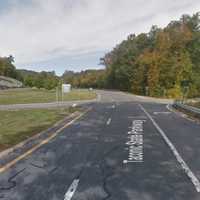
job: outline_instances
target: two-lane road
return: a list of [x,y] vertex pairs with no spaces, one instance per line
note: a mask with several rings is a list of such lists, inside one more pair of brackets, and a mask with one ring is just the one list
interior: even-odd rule
[[[43,146],[29,156],[17,163],[11,168],[0,174],[0,199],[5,200],[104,200],[194,200],[200,199],[200,193],[197,192],[198,188],[190,177],[190,172],[197,180],[197,184],[200,179],[200,162],[199,160],[200,152],[198,147],[200,143],[200,125],[183,118],[179,115],[170,111],[166,108],[166,104],[153,103],[153,99],[145,99],[120,92],[100,91],[101,98],[100,102],[90,104],[93,109],[80,119],[64,130],[47,144]],[[189,173],[183,169],[185,165],[181,165],[163,137],[162,133],[166,134],[166,136],[175,148],[175,152],[182,158],[189,169]]]

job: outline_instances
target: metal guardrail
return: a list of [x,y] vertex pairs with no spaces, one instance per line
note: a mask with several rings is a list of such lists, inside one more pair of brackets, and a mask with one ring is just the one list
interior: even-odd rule
[[184,111],[191,114],[196,117],[200,118],[200,109],[195,107],[184,104],[180,102],[176,101],[175,103],[174,101],[173,107],[180,110]]

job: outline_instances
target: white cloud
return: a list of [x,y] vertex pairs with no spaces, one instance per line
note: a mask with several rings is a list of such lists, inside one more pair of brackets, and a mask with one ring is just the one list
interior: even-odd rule
[[162,0],[77,0],[34,0],[28,1],[14,0],[8,9],[4,12],[0,13],[0,55],[14,54],[17,64],[30,63],[48,60],[63,56],[75,56],[87,53],[92,53],[100,51],[106,51],[110,49],[131,33],[147,32],[150,28],[152,24],[156,24],[160,26],[166,25],[169,21],[179,18],[181,14],[188,13],[192,14],[200,10],[200,0],[170,0],[166,1]]

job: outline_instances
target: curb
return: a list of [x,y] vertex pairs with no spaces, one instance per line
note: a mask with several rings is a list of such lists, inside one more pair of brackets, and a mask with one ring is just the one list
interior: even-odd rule
[[71,117],[73,117],[77,111],[73,113],[61,120],[57,122],[52,126],[49,128],[34,135],[27,139],[26,139],[23,141],[15,145],[14,146],[2,151],[1,153],[0,151],[0,159],[1,159],[11,153],[15,151],[19,148],[21,148],[25,145],[33,140],[38,139],[39,139],[39,137],[48,132],[52,131],[52,129],[55,129],[63,123],[68,119]]
[[66,128],[80,118],[85,114],[91,110],[91,108],[88,108],[88,109],[82,112],[75,112],[68,116],[62,120],[61,120],[48,129],[39,133],[16,145],[0,153],[0,174],[2,173],[11,167],[19,161],[23,159],[45,144],[46,144],[52,139],[56,137],[62,130]]

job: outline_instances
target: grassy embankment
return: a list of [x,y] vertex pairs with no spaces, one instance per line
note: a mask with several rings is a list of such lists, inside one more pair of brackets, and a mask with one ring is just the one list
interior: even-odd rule
[[50,127],[58,121],[62,119],[78,109],[79,108],[67,108],[63,109],[59,108],[61,109],[39,109],[27,110],[5,111],[0,111],[0,151],[10,147],[26,139],[31,136],[40,132]]
[[[59,108],[56,109],[34,109],[26,110],[0,111],[0,150],[3,150],[12,146],[28,138],[33,135],[38,133],[50,127],[58,121],[62,119],[67,116],[78,108],[67,108],[63,109]],[[0,105],[12,104],[16,104],[35,103],[56,102],[56,95],[55,91],[50,91],[42,89],[41,90],[37,89],[12,89],[8,90],[4,90],[0,91]],[[96,98],[96,93],[91,91],[83,90],[73,90],[69,93],[65,94],[63,99],[64,101],[83,100],[87,100]],[[61,97],[58,98],[61,99]]]
[[[6,105],[7,104],[17,104],[36,103],[40,103],[55,102],[56,100],[56,93],[53,89],[52,91],[41,89],[32,89],[26,88],[28,89],[16,89],[4,90],[0,91],[0,104]],[[63,101],[83,100],[88,100],[95,99],[96,97],[96,93],[92,91],[84,90],[72,90],[71,92],[64,94]],[[61,100],[61,96],[59,94],[59,100]]]

